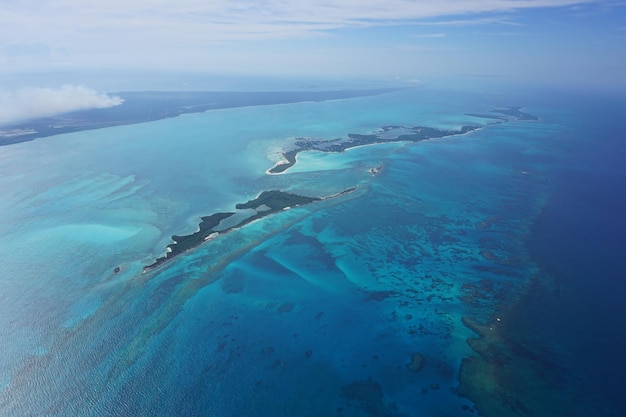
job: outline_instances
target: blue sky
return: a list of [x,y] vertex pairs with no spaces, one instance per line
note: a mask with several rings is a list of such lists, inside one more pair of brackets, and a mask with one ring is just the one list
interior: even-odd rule
[[453,76],[493,77],[518,82],[545,83],[588,88],[626,89],[626,2],[616,0],[596,1],[548,0],[341,0],[337,1],[287,0],[178,0],[0,0],[0,75],[7,80],[27,74],[40,86],[46,85],[46,73],[86,74],[92,71],[136,72],[150,71],[288,77],[395,80],[412,83]]

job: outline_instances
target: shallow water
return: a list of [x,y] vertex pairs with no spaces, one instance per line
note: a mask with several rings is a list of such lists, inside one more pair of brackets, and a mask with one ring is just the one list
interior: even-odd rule
[[[562,212],[580,220],[564,201],[573,195],[599,218],[609,205],[616,220],[624,197],[612,192],[623,171],[608,169],[593,182],[564,189],[573,163],[585,172],[613,161],[604,154],[589,159],[589,149],[612,153],[591,143],[611,138],[612,147],[621,148],[610,112],[591,117],[589,108],[552,102],[540,94],[453,92],[416,89],[375,96],[322,102],[218,110],[144,124],[73,133],[0,148],[0,246],[5,254],[0,293],[0,413],[7,415],[154,415],[359,416],[450,415],[495,414],[489,391],[479,389],[467,398],[457,392],[462,359],[481,356],[466,340],[479,336],[462,322],[463,316],[496,328],[498,346],[529,347],[521,367],[545,355],[570,380],[583,378],[570,364],[585,353],[589,337],[552,338],[550,321],[543,329],[541,350],[528,335],[555,293],[543,291],[557,281],[572,294],[579,290],[603,303],[607,291],[590,292],[589,269],[561,268],[582,253],[606,265],[592,270],[611,284],[624,268],[618,259],[620,240],[610,244],[600,237],[593,242],[608,249],[596,257]],[[330,195],[358,184],[357,192],[272,215],[216,238],[146,274],[141,269],[163,253],[172,236],[196,231],[200,216],[230,210],[265,190],[278,189],[313,196]],[[484,128],[467,135],[409,144],[396,143],[355,148],[341,154],[302,152],[295,167],[280,175],[266,175],[279,150],[300,136],[330,139],[375,131],[383,125],[451,127],[480,123]],[[499,105],[525,105],[540,121],[511,121],[496,125],[463,113],[483,113]],[[595,392],[585,410],[604,404],[606,416],[617,407],[601,381],[608,373],[587,371],[585,389]],[[571,302],[565,301],[552,312],[563,322],[571,322]],[[541,404],[549,395],[523,404],[547,415],[560,415]],[[573,383],[566,393],[554,387],[552,393],[566,399],[583,388]],[[613,346],[623,346],[622,337],[600,331],[595,337],[613,337]],[[424,361],[419,371],[407,367],[418,353]],[[534,374],[517,382],[523,385],[545,376]],[[368,169],[383,164],[382,173],[373,176]],[[494,385],[503,384],[501,376],[489,374]],[[494,362],[486,358],[481,369],[491,370]],[[588,223],[598,233],[610,226]],[[580,320],[574,328],[595,328]],[[596,191],[594,195],[576,194],[584,189]],[[598,303],[585,297],[589,309]],[[556,244],[545,245],[548,235]],[[510,415],[524,415],[521,408]]]

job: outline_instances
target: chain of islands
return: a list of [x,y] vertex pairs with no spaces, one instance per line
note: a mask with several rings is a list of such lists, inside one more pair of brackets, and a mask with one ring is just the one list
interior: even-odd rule
[[[321,197],[304,196],[277,190],[263,191],[256,198],[234,206],[237,211],[216,213],[200,218],[199,230],[189,235],[172,235],[173,243],[169,244],[164,255],[158,258],[151,264],[144,267],[144,272],[150,271],[175,257],[219,236],[254,221],[275,213],[293,208],[341,196],[354,191],[359,187],[355,186],[329,196]],[[423,126],[411,127],[388,125],[380,128],[377,132],[369,134],[348,134],[346,138],[339,138],[330,140],[300,137],[295,139],[294,148],[282,152],[282,159],[265,172],[269,174],[281,174],[296,164],[298,152],[313,151],[339,153],[354,147],[395,142],[416,142],[432,139],[463,135],[482,128],[480,125],[465,125],[456,130],[443,129]],[[491,123],[502,123],[512,119],[528,121],[538,119],[534,116],[521,111],[522,107],[511,106],[492,110],[488,114],[467,114],[467,116],[495,120]],[[382,165],[369,169],[374,176],[382,172]]]

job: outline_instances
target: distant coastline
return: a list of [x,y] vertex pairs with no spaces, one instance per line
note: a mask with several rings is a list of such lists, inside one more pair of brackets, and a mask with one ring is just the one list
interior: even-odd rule
[[197,113],[220,109],[264,105],[289,104],[303,102],[317,102],[382,94],[400,90],[399,88],[387,88],[384,89],[275,92],[199,92],[171,91],[119,92],[113,93],[124,100],[123,104],[108,108],[76,111],[55,116],[8,124],[0,126],[0,146],[13,144],[61,134],[110,127],[142,123],[180,116],[184,114]]

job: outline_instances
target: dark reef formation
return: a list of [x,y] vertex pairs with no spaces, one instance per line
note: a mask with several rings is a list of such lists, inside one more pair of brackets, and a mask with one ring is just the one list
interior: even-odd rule
[[544,352],[536,352],[524,343],[512,337],[506,326],[507,318],[503,316],[483,325],[472,319],[464,317],[463,322],[465,326],[475,332],[479,337],[467,339],[469,346],[477,355],[463,358],[459,376],[459,385],[456,389],[457,394],[470,399],[474,402],[476,410],[486,417],[520,417],[539,416],[554,417],[568,415],[590,415],[594,413],[580,414],[575,399],[568,396],[559,397],[552,395],[569,382],[562,379],[567,374]]
[[[347,400],[350,407],[360,411],[359,415],[364,415],[386,417],[398,417],[405,415],[399,413],[396,404],[385,401],[385,397],[383,389],[379,382],[370,378],[366,380],[355,380],[348,384],[342,386],[341,396]],[[338,409],[337,415],[342,415],[343,409]]]
[[407,363],[407,368],[413,372],[417,372],[421,371],[423,367],[425,362],[425,358],[419,353],[414,353],[411,357],[411,361],[408,365]]

